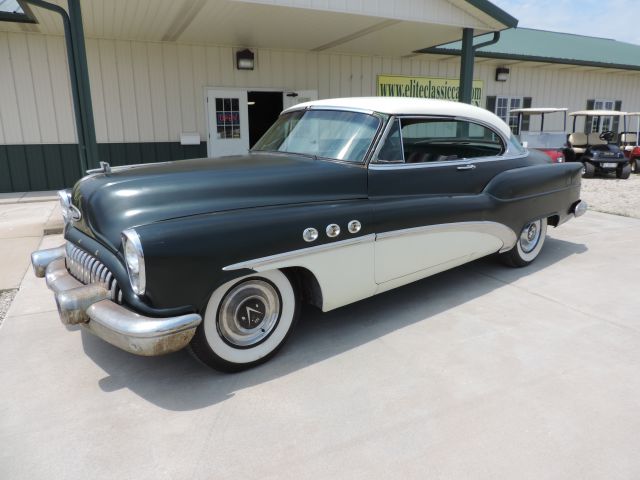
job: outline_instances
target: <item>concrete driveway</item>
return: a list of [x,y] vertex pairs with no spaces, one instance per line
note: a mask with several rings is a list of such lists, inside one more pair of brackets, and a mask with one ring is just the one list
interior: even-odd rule
[[[586,216],[551,232],[541,257],[530,268],[511,270],[488,258],[325,315],[308,308],[296,332],[280,355],[264,366],[236,375],[220,374],[203,367],[183,352],[160,358],[142,358],[127,354],[80,330],[67,331],[58,320],[52,296],[43,283],[28,272],[0,333],[0,479],[272,479],[331,478],[574,479],[640,479],[640,297],[638,293],[640,220],[589,212]],[[59,237],[45,237],[44,247],[62,242]]]

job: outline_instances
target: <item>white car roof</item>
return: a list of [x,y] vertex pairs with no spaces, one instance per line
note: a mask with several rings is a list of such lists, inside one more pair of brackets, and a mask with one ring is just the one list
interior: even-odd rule
[[623,116],[628,115],[627,112],[616,111],[612,110],[585,110],[573,112],[568,115],[572,116]]
[[511,109],[510,112],[513,113],[538,114],[542,114],[560,112],[567,112],[568,108],[544,107],[533,107],[531,108],[523,108]]
[[511,135],[511,130],[505,122],[494,114],[485,109],[464,103],[442,100],[400,97],[352,97],[346,98],[325,99],[297,104],[285,110],[287,112],[310,108],[331,108],[363,111],[371,113],[375,112],[392,115],[424,115],[461,117],[486,123],[502,133],[508,139]]

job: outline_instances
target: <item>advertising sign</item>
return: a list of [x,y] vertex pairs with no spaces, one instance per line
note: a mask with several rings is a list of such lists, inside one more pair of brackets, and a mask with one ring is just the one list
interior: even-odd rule
[[[451,79],[432,77],[421,77],[390,75],[377,75],[377,96],[411,97],[437,99],[457,101],[459,89],[459,79]],[[483,94],[483,80],[474,80],[472,86],[472,104],[477,106],[481,105]]]

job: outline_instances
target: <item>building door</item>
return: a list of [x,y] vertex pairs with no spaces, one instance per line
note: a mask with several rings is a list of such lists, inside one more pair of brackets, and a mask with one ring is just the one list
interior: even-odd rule
[[251,148],[264,134],[277,119],[283,109],[283,98],[282,91],[248,91],[249,132],[250,146]]
[[247,153],[249,149],[249,128],[247,91],[243,89],[216,89],[207,90],[207,111],[209,132],[208,151],[208,157],[218,157],[230,155],[242,155]]

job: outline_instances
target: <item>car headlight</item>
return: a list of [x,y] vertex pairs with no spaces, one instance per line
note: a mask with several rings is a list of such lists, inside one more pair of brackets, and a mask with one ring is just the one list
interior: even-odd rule
[[122,239],[126,268],[133,291],[138,295],[143,295],[145,291],[146,283],[145,265],[143,252],[139,236],[134,229],[128,229],[122,232]]
[[69,209],[71,205],[71,192],[68,188],[63,190],[59,190],[57,193],[61,207],[62,214],[65,224],[69,222]]

